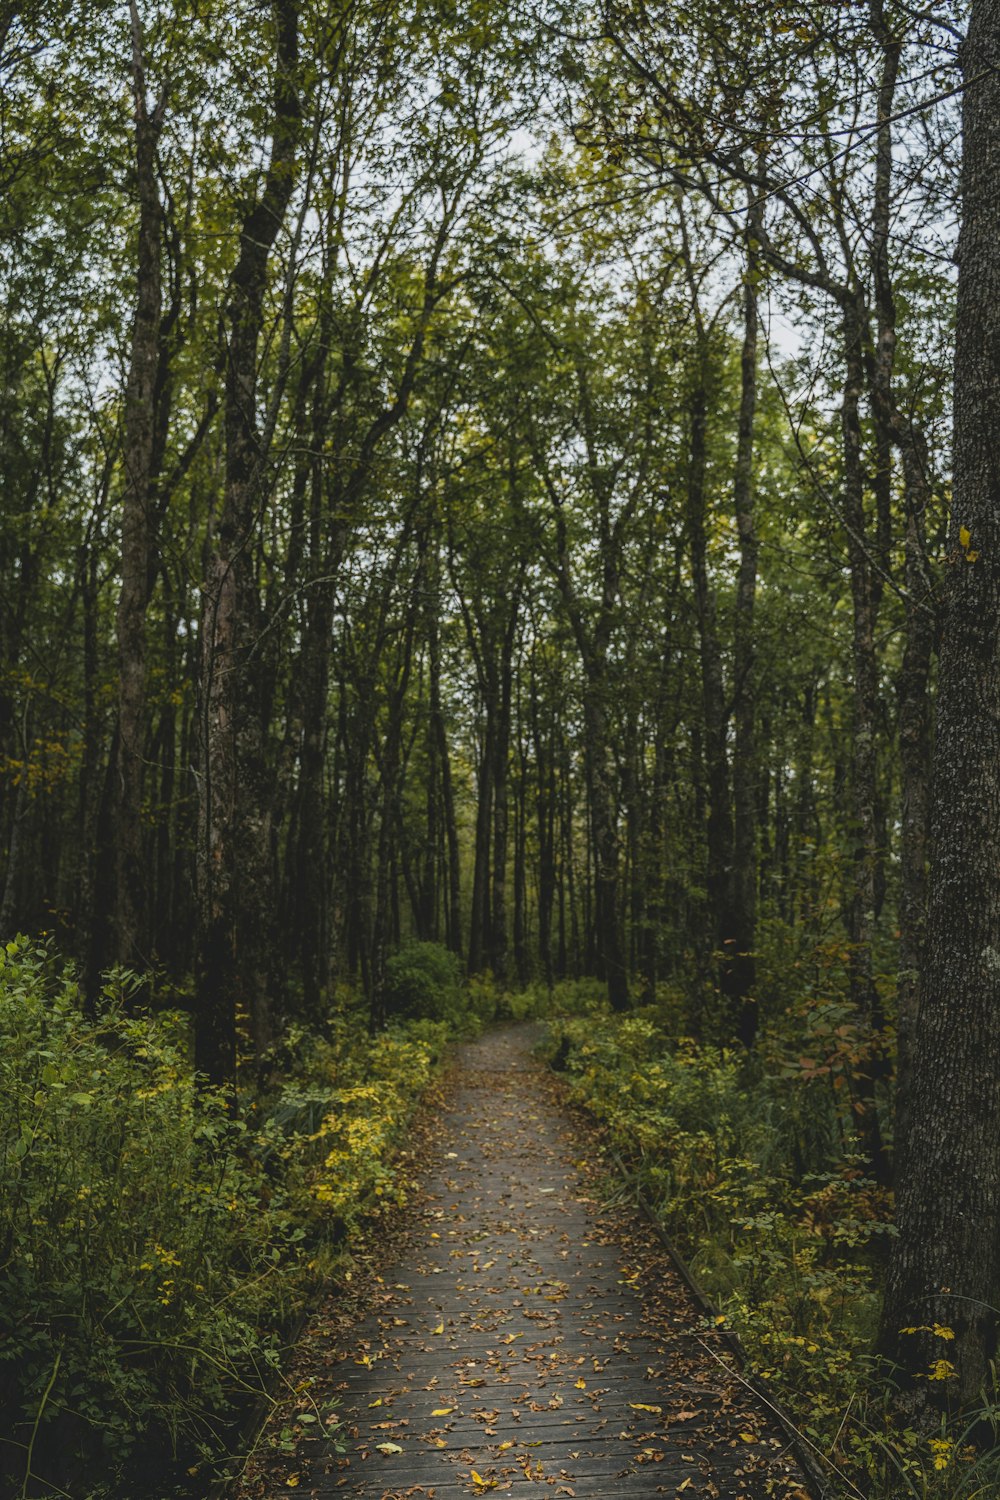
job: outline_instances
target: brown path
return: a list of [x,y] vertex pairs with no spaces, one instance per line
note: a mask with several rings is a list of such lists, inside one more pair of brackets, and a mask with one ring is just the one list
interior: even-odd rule
[[307,1339],[306,1366],[314,1378],[313,1399],[337,1395],[346,1453],[320,1455],[321,1443],[302,1444],[309,1461],[298,1458],[243,1492],[248,1495],[394,1500],[404,1496],[441,1500],[486,1493],[537,1499],[544,1494],[587,1500],[654,1500],[666,1496],[808,1500],[808,1489],[778,1434],[750,1393],[710,1355],[716,1341],[649,1229],[627,1211],[602,1212],[577,1165],[589,1150],[580,1128],[561,1109],[552,1083],[531,1058],[528,1029],[512,1028],[463,1047],[448,1108],[435,1126],[436,1152],[424,1183],[425,1200],[409,1246],[382,1279],[375,1308],[347,1328],[319,1319]]

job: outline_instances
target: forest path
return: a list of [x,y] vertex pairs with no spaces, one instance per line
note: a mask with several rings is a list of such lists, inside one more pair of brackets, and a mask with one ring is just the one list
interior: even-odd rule
[[274,1461],[240,1492],[245,1497],[295,1494],[358,1500],[445,1499],[488,1493],[516,1497],[567,1496],[582,1500],[658,1500],[662,1496],[808,1500],[808,1487],[763,1406],[710,1352],[715,1345],[728,1365],[729,1351],[705,1321],[656,1236],[630,1208],[603,1208],[595,1199],[586,1129],[561,1106],[559,1086],[531,1056],[532,1028],[512,1026],[463,1047],[450,1077],[446,1106],[433,1123],[421,1201],[409,1228],[408,1243],[373,1282],[367,1310],[350,1322],[334,1303],[315,1318],[301,1346],[292,1384],[311,1378],[310,1398],[319,1405],[335,1396],[345,1451],[338,1455],[320,1441],[302,1441],[296,1456]]

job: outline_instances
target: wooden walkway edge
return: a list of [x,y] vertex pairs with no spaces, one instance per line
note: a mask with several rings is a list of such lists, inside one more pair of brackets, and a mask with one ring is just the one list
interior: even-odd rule
[[534,1500],[545,1494],[581,1500],[656,1500],[663,1496],[727,1500],[817,1500],[778,1422],[738,1376],[712,1355],[713,1338],[727,1354],[648,1221],[628,1209],[603,1212],[590,1193],[582,1163],[591,1146],[560,1106],[546,1074],[532,1059],[527,1027],[492,1033],[462,1049],[449,1101],[435,1125],[435,1148],[407,1245],[377,1285],[370,1308],[349,1323],[333,1307],[313,1320],[300,1348],[293,1384],[302,1384],[304,1414],[336,1397],[343,1453],[305,1435],[319,1424],[306,1423],[294,1455],[272,1457],[239,1491],[239,1500],[304,1494],[319,1500],[458,1500],[459,1496],[495,1494]]

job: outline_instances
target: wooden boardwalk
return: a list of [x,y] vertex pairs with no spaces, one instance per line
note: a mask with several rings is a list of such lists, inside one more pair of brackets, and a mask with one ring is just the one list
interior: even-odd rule
[[375,1304],[347,1328],[320,1316],[305,1339],[303,1358],[315,1401],[338,1397],[343,1455],[313,1441],[245,1487],[243,1497],[301,1495],[362,1500],[502,1494],[534,1500],[545,1494],[587,1500],[656,1500],[662,1496],[810,1500],[808,1487],[765,1410],[725,1366],[732,1362],[724,1342],[705,1323],[657,1240],[630,1209],[602,1213],[579,1166],[590,1149],[547,1076],[531,1059],[527,1030],[513,1027],[463,1048],[448,1106],[434,1126],[435,1146],[408,1246],[376,1285]]

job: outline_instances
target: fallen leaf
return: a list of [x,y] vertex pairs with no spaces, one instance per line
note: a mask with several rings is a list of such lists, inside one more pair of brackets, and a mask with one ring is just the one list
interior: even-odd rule
[[629,1402],[629,1406],[634,1410],[646,1412],[658,1415],[662,1415],[662,1408],[658,1406],[643,1404],[641,1403]]
[[400,1445],[390,1442],[384,1442],[376,1445],[377,1449],[384,1454],[389,1455],[397,1454],[404,1451]]
[[447,1408],[437,1408],[432,1411],[432,1416],[444,1416],[449,1414],[456,1409],[452,1407]]

